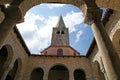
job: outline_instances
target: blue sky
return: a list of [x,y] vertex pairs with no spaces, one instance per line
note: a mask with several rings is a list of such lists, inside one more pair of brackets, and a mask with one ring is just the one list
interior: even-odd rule
[[18,28],[23,38],[29,49],[32,54],[36,54],[40,53],[40,51],[46,48],[50,45],[51,42],[52,30],[53,27],[56,27],[56,25],[60,16],[62,16],[65,24],[69,29],[69,33],[70,45],[79,52],[82,54],[80,55],[84,55],[86,54],[89,47],[93,38],[93,34],[90,26],[86,24],[84,24],[84,18],[82,13],[79,8],[76,7],[72,5],[68,4],[41,4],[32,8],[26,13],[25,17],[25,21],[23,23],[17,24],[17,28]]

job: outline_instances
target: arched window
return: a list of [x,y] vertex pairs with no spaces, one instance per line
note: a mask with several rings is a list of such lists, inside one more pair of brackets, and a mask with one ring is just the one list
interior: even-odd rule
[[57,34],[60,34],[60,31],[57,31]]
[[0,51],[0,69],[2,65],[3,66],[6,60],[7,60],[8,54],[7,48],[4,46],[3,46]]
[[84,71],[80,69],[78,69],[74,71],[74,80],[86,80],[86,76]]
[[64,34],[64,31],[62,31],[61,34]]
[[14,80],[15,78],[16,73],[18,68],[18,60],[16,60],[13,67],[9,72],[7,75],[5,80]]
[[[1,68],[0,73],[0,79],[3,75],[4,71],[3,66],[6,65],[4,66],[9,66],[11,62],[13,55],[12,47],[9,45],[4,45],[0,50],[0,70]],[[6,64],[5,65],[5,63],[6,63]]]
[[17,80],[19,75],[23,74],[21,73],[22,65],[22,60],[19,58],[15,60],[17,61],[14,62],[14,64],[12,68],[8,73],[5,80]]
[[57,52],[58,57],[59,56],[63,55],[63,50],[62,49],[58,49]]

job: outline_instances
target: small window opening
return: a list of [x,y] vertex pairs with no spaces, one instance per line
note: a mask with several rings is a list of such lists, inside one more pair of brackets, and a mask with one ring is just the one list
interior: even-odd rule
[[63,50],[62,49],[58,49],[57,52],[58,57],[59,56],[63,55]]
[[64,31],[62,31],[61,34],[64,34]]
[[60,31],[57,31],[57,34],[60,34]]

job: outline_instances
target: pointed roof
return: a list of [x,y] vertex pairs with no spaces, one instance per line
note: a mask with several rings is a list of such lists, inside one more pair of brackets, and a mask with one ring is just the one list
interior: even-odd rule
[[56,27],[59,28],[65,28],[65,26],[62,16],[60,16],[60,18],[58,22]]

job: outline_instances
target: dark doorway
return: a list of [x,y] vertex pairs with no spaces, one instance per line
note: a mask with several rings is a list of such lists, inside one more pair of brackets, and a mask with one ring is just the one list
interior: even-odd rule
[[48,79],[49,80],[69,80],[69,72],[67,68],[61,65],[57,65],[57,66],[52,67],[49,72]]
[[34,69],[31,74],[31,79],[29,80],[43,80],[44,71],[40,68],[36,68],[38,69]]
[[74,73],[74,80],[86,80],[86,76],[83,70],[77,69],[79,70],[75,70]]

